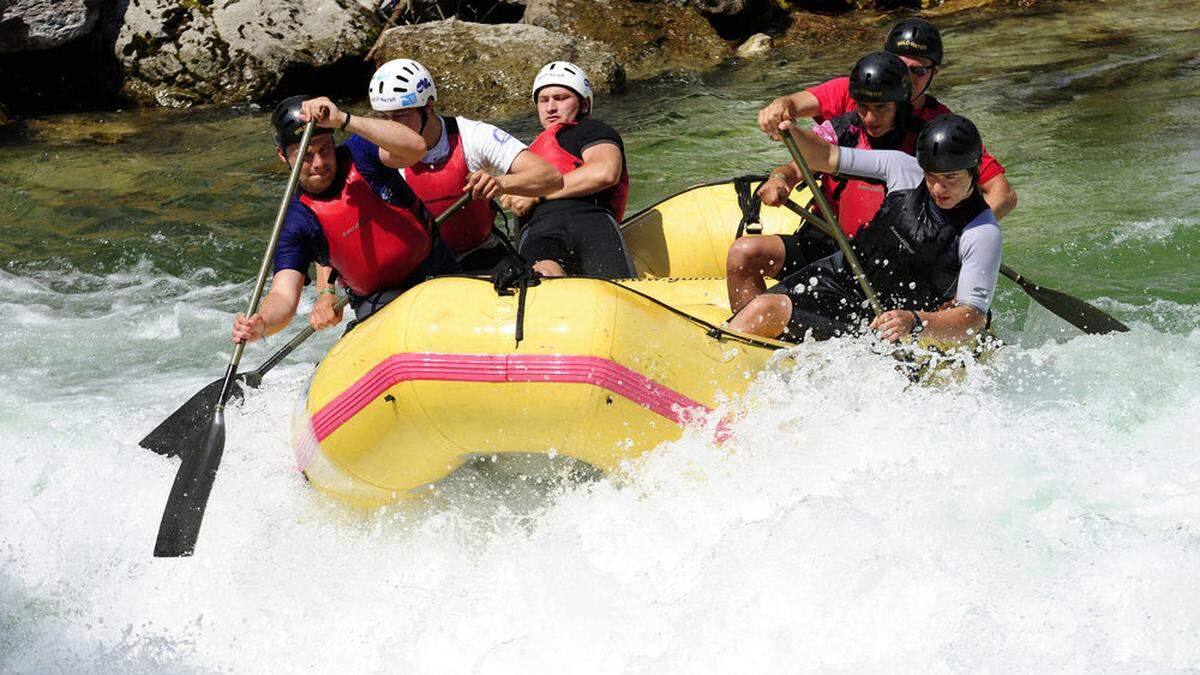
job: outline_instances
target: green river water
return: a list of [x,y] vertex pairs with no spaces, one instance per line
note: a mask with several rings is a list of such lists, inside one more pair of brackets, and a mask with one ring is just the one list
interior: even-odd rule
[[[52,115],[0,131],[0,518],[0,671],[175,672],[311,670],[321,672],[713,672],[1197,672],[1200,658],[1200,275],[1200,6],[1192,0],[1095,0],[1020,13],[968,13],[942,19],[948,61],[932,92],[977,123],[1019,195],[1019,207],[1002,222],[1006,262],[1040,283],[1085,298],[1131,325],[1130,334],[1082,337],[1002,280],[996,304],[998,333],[1012,345],[956,388],[917,390],[851,342],[800,346],[799,374],[764,373],[751,391],[758,402],[723,447],[696,433],[658,449],[629,477],[512,495],[513,479],[480,478],[447,488],[451,507],[416,516],[390,511],[355,517],[308,489],[291,465],[287,416],[314,364],[336,337],[331,330],[312,339],[230,414],[226,453],[196,558],[168,563],[149,557],[154,533],[177,464],[136,447],[141,436],[226,366],[230,315],[244,307],[287,173],[273,153],[266,112],[256,106]],[[595,115],[622,131],[632,175],[631,211],[697,182],[768,170],[787,155],[755,129],[756,111],[774,96],[847,72],[860,48],[748,62],[706,75],[671,75],[598,100]],[[527,141],[536,134],[533,112],[502,125]],[[255,366],[279,343],[246,351]]]

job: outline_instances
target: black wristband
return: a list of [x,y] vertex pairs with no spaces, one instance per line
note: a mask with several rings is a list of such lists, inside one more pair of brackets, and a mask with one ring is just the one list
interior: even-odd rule
[[914,336],[914,337],[924,330],[925,326],[918,314],[914,311],[910,311],[914,320],[913,328],[910,331],[910,335]]
[[346,116],[344,123],[339,127],[339,130],[344,131],[346,130],[352,118],[352,114],[348,111],[344,111]]

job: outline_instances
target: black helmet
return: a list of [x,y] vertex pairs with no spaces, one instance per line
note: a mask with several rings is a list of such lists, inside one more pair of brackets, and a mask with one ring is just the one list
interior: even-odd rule
[[850,97],[859,103],[908,102],[912,92],[911,77],[906,65],[897,56],[884,52],[875,52],[865,56],[856,63],[851,72],[849,85]]
[[[278,148],[286,150],[290,146],[300,142],[305,124],[299,117],[302,103],[313,97],[305,95],[297,95],[285,99],[278,104],[272,112],[271,119],[275,134],[275,141]],[[332,129],[318,127],[314,129],[314,135],[322,133],[332,133]]]
[[920,167],[927,172],[944,173],[961,170],[973,170],[978,168],[982,154],[982,141],[976,126],[967,118],[953,114],[945,114],[937,117],[925,125],[918,138],[916,146],[916,154]]
[[885,50],[895,55],[922,58],[926,58],[936,65],[941,64],[943,57],[943,44],[938,29],[930,23],[921,19],[911,18],[902,21],[895,25],[889,33],[885,42]]

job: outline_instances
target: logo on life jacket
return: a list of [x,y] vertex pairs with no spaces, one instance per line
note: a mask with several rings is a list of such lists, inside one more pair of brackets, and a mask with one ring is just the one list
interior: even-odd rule
[[[466,179],[470,172],[467,165],[457,118],[444,118],[445,130],[450,152],[441,162],[431,164],[422,162],[404,170],[405,180],[434,216],[440,215],[461,196]],[[494,215],[489,202],[485,200],[472,200],[460,211],[452,216],[440,227],[440,238],[458,255],[465,254],[486,242],[493,228]]]
[[338,161],[348,163],[342,185],[335,196],[319,198],[303,192],[298,198],[317,218],[329,247],[328,264],[338,271],[343,283],[354,293],[360,296],[401,285],[427,256],[432,247],[433,240],[426,226],[424,209],[419,213],[413,209],[392,204],[380,197],[358,170],[346,152],[339,151]]

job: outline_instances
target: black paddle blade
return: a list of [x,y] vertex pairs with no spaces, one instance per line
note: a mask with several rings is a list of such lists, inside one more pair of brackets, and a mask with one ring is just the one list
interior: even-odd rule
[[1019,277],[1016,280],[1031,297],[1051,312],[1088,334],[1104,334],[1112,332],[1126,332],[1130,330],[1126,325],[1105,312],[1082,300],[1057,290],[1045,288]]
[[225,425],[223,409],[218,408],[211,419],[211,424],[203,446],[186,451],[174,481],[162,518],[155,545],[154,557],[170,557],[191,556],[195,548],[209,495],[221,460],[225,443]]
[[[220,378],[207,385],[176,410],[138,443],[143,447],[165,456],[182,456],[184,452],[196,447],[205,440],[201,435],[208,429],[218,402],[224,378]],[[253,371],[237,375],[231,387],[230,396],[231,400],[240,400],[244,397],[243,384],[256,389],[261,381],[261,375]]]

